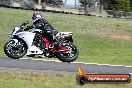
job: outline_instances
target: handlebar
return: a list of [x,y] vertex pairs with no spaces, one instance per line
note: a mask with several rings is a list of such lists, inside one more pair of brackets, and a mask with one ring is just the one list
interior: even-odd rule
[[27,21],[23,23],[22,24],[20,27],[24,27],[26,25],[30,23]]

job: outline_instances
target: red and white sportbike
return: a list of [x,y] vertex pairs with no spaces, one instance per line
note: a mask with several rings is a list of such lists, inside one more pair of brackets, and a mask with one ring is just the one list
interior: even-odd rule
[[[15,27],[15,28],[11,34],[10,36],[11,40],[5,44],[4,49],[5,54],[9,57],[14,59],[18,59],[23,57],[25,55],[29,56],[42,55],[46,57],[55,57],[62,61],[63,62],[72,62],[76,60],[79,54],[79,52],[77,48],[73,43],[72,34],[72,32],[60,32],[56,34],[55,39],[57,39],[59,40],[59,44],[55,45],[46,38],[39,34],[42,31],[39,29],[33,29],[35,28],[28,30],[30,31],[24,31],[24,25],[25,27],[27,23],[28,25],[28,22],[24,22],[20,27]],[[43,50],[44,46],[46,48],[48,48],[46,52]],[[41,48],[42,47],[42,50]]]

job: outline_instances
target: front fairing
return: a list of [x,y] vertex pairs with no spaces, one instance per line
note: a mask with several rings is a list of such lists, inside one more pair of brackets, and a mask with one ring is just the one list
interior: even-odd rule
[[27,42],[28,45],[29,42],[33,42],[33,41],[35,34],[36,33],[28,32],[23,31],[25,32],[21,32],[14,34],[17,36],[22,39],[26,42]]
[[30,32],[26,31],[28,32],[24,31],[24,32],[21,32],[14,34],[24,41],[26,42],[24,43],[26,43],[28,47],[27,54],[25,55],[36,54],[42,54],[44,52],[40,50],[40,49],[33,45],[33,41],[35,36],[35,33]]
[[19,33],[17,32],[21,29],[19,27],[15,27],[11,34],[10,33],[10,38],[13,38],[16,33]]

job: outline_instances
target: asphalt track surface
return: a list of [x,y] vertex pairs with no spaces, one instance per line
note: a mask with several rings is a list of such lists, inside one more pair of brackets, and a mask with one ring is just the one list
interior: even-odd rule
[[78,68],[81,67],[86,70],[87,73],[91,73],[104,74],[132,74],[132,66],[118,66],[102,65],[94,64],[86,63],[88,64],[84,63],[66,63],[62,62],[48,61],[37,60],[25,59],[16,59],[4,58],[0,58],[0,70],[3,69],[8,69],[6,70],[13,69],[19,69],[20,72],[22,68],[23,69],[26,69],[24,70],[29,71],[33,70],[37,72],[37,71],[40,72],[48,72],[46,71],[51,72],[71,72],[76,73]]

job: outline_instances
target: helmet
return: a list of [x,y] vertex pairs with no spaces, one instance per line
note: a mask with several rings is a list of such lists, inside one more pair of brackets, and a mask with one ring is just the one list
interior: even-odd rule
[[37,20],[43,19],[42,18],[42,16],[40,12],[34,12],[32,18],[34,24]]

